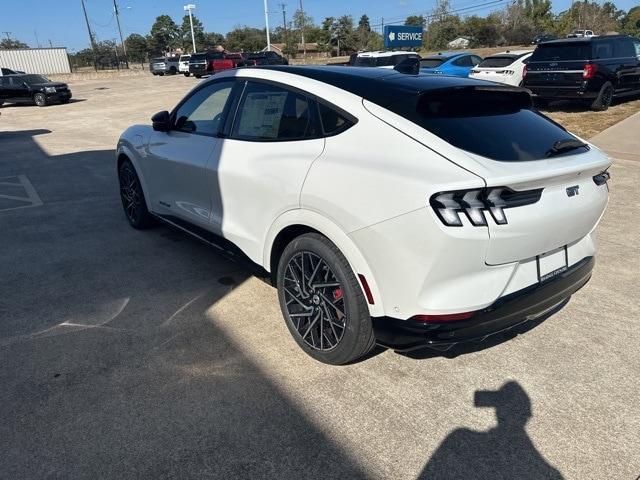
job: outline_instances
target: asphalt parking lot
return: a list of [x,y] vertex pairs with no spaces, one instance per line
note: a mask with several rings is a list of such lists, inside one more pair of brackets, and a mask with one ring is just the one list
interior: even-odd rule
[[[164,227],[142,232],[129,228],[119,200],[113,150],[120,132],[133,123],[146,123],[154,112],[171,108],[196,82],[193,78],[146,76],[71,83],[75,102],[45,108],[4,106],[0,111],[0,459],[0,478],[317,478],[636,479],[640,474],[640,288],[640,154],[640,142],[630,136],[615,149],[611,202],[599,229],[599,256],[594,278],[561,311],[517,336],[501,336],[474,347],[459,348],[446,355],[428,351],[405,355],[383,350],[354,366],[330,367],[310,359],[294,344],[281,317],[275,290],[244,268],[185,235]],[[494,407],[473,400],[481,391],[497,391],[494,395],[479,394]],[[607,146],[613,141],[606,133],[597,139]]]

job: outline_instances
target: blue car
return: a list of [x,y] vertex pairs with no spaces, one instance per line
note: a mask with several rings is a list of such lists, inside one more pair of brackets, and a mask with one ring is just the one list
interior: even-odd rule
[[482,58],[472,53],[461,51],[463,52],[445,52],[426,56],[421,59],[420,64],[420,73],[438,74],[461,77],[468,77],[470,70],[481,62]]

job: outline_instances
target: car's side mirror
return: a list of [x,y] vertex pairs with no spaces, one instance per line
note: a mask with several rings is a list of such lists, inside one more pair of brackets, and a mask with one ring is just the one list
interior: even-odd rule
[[168,132],[171,128],[171,122],[170,115],[168,111],[161,111],[152,116],[152,126],[155,131],[161,131]]

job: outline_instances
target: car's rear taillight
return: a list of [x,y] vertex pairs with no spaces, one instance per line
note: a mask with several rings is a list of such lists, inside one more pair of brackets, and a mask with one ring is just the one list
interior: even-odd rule
[[594,77],[597,71],[597,66],[598,65],[589,63],[584,65],[583,72],[583,78],[586,79],[590,79]]
[[441,221],[447,226],[459,227],[463,225],[460,213],[464,213],[473,226],[487,226],[486,212],[488,211],[497,225],[503,225],[508,223],[504,209],[534,204],[541,198],[542,189],[522,191],[514,191],[507,187],[489,187],[491,188],[476,189],[436,193],[430,197],[430,204]]

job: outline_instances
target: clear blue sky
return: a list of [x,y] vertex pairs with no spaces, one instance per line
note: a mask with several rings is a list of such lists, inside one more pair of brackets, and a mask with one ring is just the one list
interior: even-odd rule
[[[41,46],[48,46],[50,39],[54,46],[63,46],[76,50],[88,47],[88,37],[82,11],[80,0],[0,0],[3,5],[0,20],[0,35],[6,37],[5,31],[9,31],[12,38],[16,38],[36,47],[36,31]],[[121,10],[121,21],[124,35],[135,33],[147,34],[156,16],[167,13],[179,24],[184,13],[183,4],[192,3],[198,5],[194,13],[204,24],[205,30],[225,33],[236,26],[245,25],[263,28],[264,24],[263,0],[145,0],[117,0]],[[318,24],[324,17],[351,14],[356,22],[364,12],[370,17],[372,25],[380,23],[382,17],[387,21],[398,21],[411,14],[427,13],[434,7],[436,0],[303,0],[305,10]],[[113,12],[113,0],[85,0],[92,27],[100,40],[114,39],[118,36]],[[475,14],[484,15],[494,9],[502,7],[503,3],[497,5],[485,5],[492,0],[451,0],[451,9],[460,9],[459,14]],[[286,3],[288,20],[299,5],[299,0],[269,0],[270,24],[271,28],[282,24],[282,15],[279,4]],[[637,4],[637,0],[615,0],[617,8],[627,10]],[[570,5],[571,0],[553,0],[553,9],[557,12],[564,10]]]

